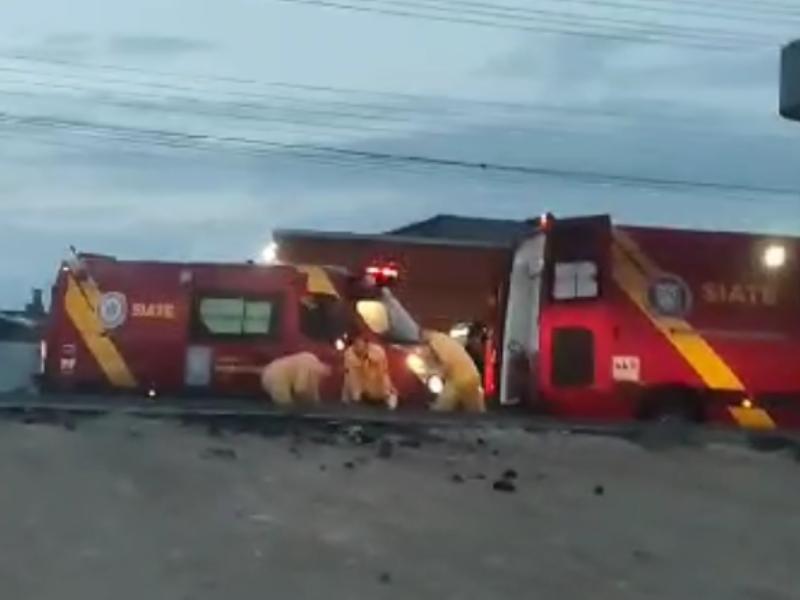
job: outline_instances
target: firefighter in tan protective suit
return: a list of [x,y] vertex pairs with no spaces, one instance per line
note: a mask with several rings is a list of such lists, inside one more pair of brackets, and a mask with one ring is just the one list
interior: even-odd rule
[[391,380],[386,352],[380,345],[370,341],[363,334],[355,333],[352,345],[344,352],[344,383],[342,393],[343,403],[360,402],[375,404],[383,404],[392,410],[396,408],[398,400],[397,392]]
[[320,384],[323,379],[331,374],[332,369],[310,352],[302,352],[276,359],[265,367],[261,375],[261,381],[263,389],[271,398],[275,404],[282,406],[291,406],[297,403],[307,403],[320,404]]
[[444,380],[444,386],[431,408],[435,411],[448,412],[460,409],[470,412],[480,413],[486,410],[480,374],[474,362],[464,347],[450,336],[436,331],[425,331],[422,336],[430,352],[439,366]]

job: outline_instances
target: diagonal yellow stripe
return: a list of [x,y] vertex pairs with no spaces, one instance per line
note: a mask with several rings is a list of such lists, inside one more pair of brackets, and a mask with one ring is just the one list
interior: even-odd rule
[[308,280],[307,285],[307,292],[314,294],[321,294],[339,297],[339,294],[332,282],[328,273],[320,266],[302,265],[297,267],[298,271],[307,275]]
[[97,309],[100,293],[96,285],[91,282],[80,284],[70,274],[65,299],[65,305],[68,316],[78,331],[87,347],[108,379],[114,386],[128,388],[136,387],[136,380],[112,340],[108,338],[97,314]]
[[[649,285],[657,277],[663,273],[654,262],[645,255],[633,239],[624,232],[617,229],[614,233],[612,249],[613,276],[616,282],[631,300],[695,371],[707,387],[714,390],[745,391],[745,386],[736,374],[724,360],[686,320],[657,315],[650,309],[647,296]],[[775,424],[767,412],[758,408],[731,407],[728,411],[742,427],[773,428]]]

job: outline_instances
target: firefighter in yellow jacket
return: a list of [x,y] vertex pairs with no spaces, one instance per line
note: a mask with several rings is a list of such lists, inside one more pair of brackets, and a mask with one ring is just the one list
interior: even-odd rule
[[342,393],[342,399],[344,403],[359,402],[378,404],[384,404],[391,409],[396,409],[398,400],[397,392],[391,380],[387,356],[383,347],[371,341],[362,334],[355,333],[353,342],[344,354],[344,383]]
[[279,358],[270,363],[262,372],[261,377],[262,387],[275,404],[282,406],[290,406],[300,402],[318,404],[320,400],[320,384],[323,379],[331,374],[332,370],[315,355],[309,352],[302,352]]
[[475,413],[486,412],[485,403],[480,374],[474,362],[464,347],[450,336],[443,333],[432,331],[426,331],[423,335],[424,340],[439,366],[444,380],[444,385],[443,389],[432,406],[432,410],[447,412],[459,409]]

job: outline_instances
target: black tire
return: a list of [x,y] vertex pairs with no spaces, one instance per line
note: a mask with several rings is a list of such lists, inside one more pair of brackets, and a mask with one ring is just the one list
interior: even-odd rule
[[639,416],[641,420],[665,423],[696,423],[703,422],[705,418],[701,396],[697,391],[691,388],[680,386],[664,386],[649,390],[643,396],[639,409]]

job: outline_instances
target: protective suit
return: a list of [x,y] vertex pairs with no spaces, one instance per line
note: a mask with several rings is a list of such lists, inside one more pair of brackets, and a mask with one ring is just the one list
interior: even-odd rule
[[299,402],[318,404],[320,400],[320,381],[331,374],[331,369],[310,352],[303,352],[276,359],[264,368],[261,375],[261,381],[263,389],[271,398],[275,404],[282,406],[290,406]]
[[461,409],[470,412],[486,412],[485,403],[480,374],[472,359],[466,350],[460,343],[444,333],[427,330],[424,334],[424,339],[440,367],[444,381],[444,388],[432,406],[432,410],[446,412]]
[[345,403],[358,402],[385,403],[391,410],[397,407],[397,394],[391,380],[386,352],[380,345],[364,340],[357,340],[344,352],[344,382],[342,398]]

